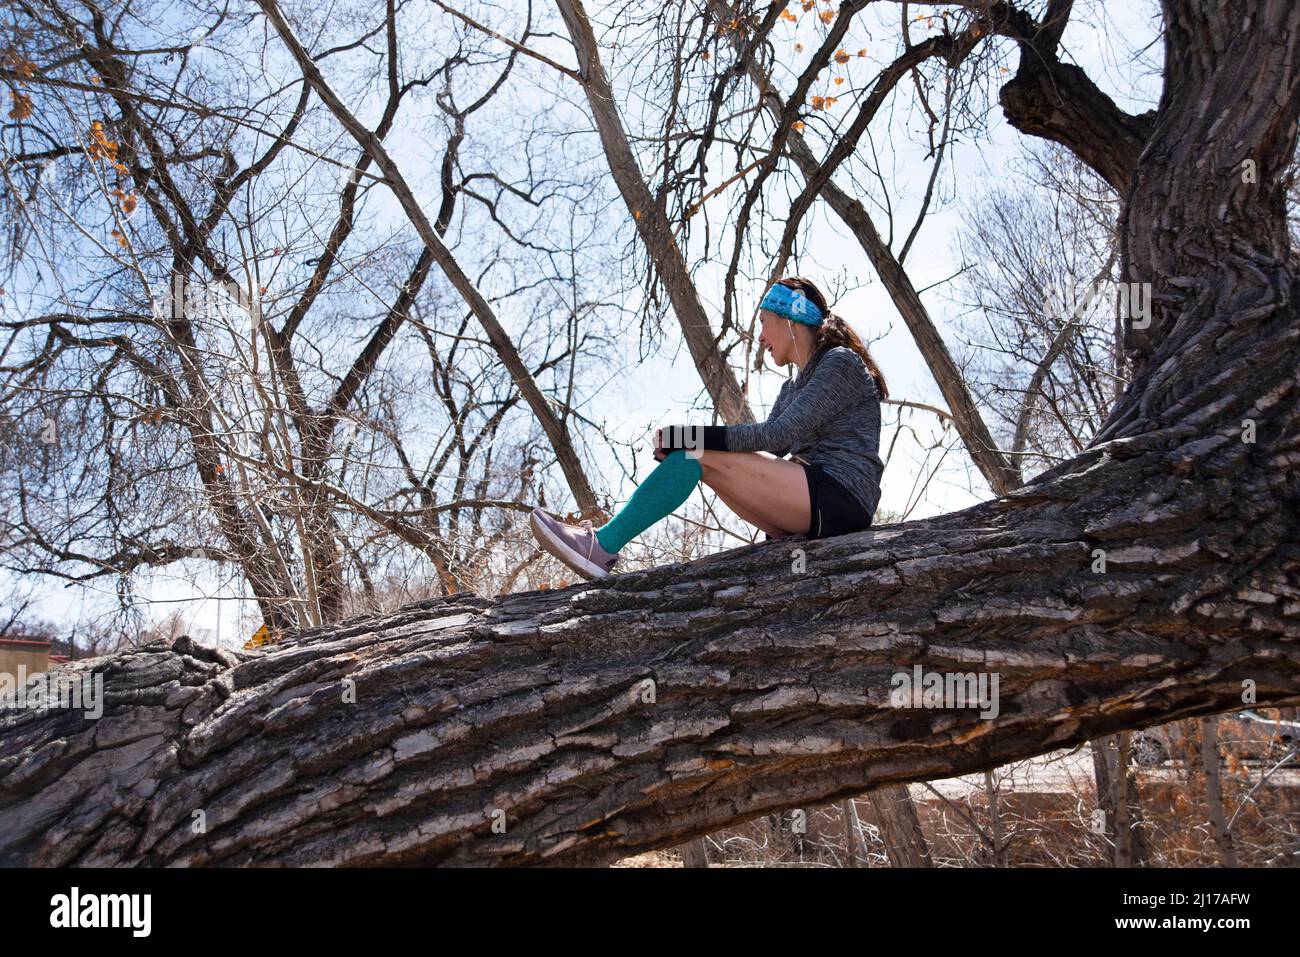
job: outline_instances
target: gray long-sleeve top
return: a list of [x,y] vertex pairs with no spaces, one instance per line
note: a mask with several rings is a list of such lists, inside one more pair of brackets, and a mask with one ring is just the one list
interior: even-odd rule
[[874,379],[857,353],[848,347],[836,346],[816,354],[795,379],[785,381],[765,423],[726,426],[724,435],[728,451],[768,451],[782,457],[792,453],[813,464],[819,464],[872,515],[878,505],[883,464],[878,452],[881,421],[880,395]]

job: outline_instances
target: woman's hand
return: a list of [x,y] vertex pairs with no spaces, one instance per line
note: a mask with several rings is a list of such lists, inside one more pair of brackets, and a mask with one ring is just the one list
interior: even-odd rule
[[662,446],[662,428],[655,429],[655,449],[654,456],[657,461],[662,461],[669,453]]

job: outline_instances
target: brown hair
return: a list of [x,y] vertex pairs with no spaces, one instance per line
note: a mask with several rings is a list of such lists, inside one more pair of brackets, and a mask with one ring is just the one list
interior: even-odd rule
[[804,293],[820,309],[824,318],[817,331],[815,352],[819,352],[824,348],[843,346],[850,348],[861,358],[875,382],[882,401],[888,398],[888,391],[885,379],[865,344],[843,318],[831,312],[824,295],[812,280],[802,277],[788,277],[778,280],[779,284]]

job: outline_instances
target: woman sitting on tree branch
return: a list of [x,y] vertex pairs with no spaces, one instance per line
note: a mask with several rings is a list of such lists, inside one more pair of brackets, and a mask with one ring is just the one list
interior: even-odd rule
[[610,522],[595,530],[588,519],[574,526],[539,508],[532,511],[532,529],[542,547],[587,579],[607,577],[627,542],[678,508],[702,480],[740,517],[773,537],[802,534],[811,539],[844,534],[870,527],[879,498],[883,464],[878,454],[882,400],[888,396],[885,380],[864,343],[842,318],[830,312],[823,294],[809,279],[791,276],[771,286],[760,305],[761,342],[778,365],[797,364],[800,374],[783,385],[767,420],[760,424],[721,426],[674,426],[657,430],[655,458],[660,462]]

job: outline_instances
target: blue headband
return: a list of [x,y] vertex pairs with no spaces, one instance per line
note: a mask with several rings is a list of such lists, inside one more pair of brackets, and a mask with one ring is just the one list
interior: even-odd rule
[[771,286],[763,298],[760,307],[797,322],[816,327],[822,325],[823,313],[802,291],[794,290],[778,283]]

